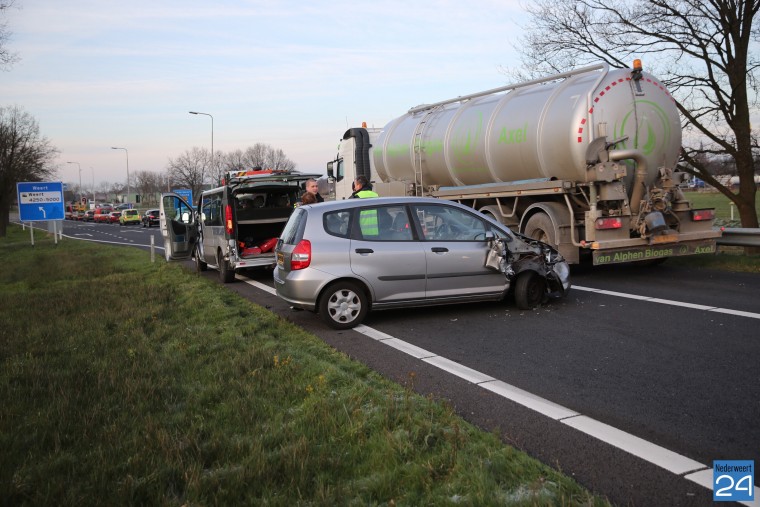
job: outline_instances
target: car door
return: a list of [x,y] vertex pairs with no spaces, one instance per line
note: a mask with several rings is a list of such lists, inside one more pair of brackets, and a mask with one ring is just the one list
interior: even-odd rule
[[191,258],[198,239],[198,229],[194,211],[183,198],[175,193],[162,194],[160,205],[160,228],[164,243],[164,252],[166,260],[183,260]]
[[485,233],[490,230],[490,225],[476,214],[451,205],[441,204],[419,204],[412,206],[413,214],[420,236],[426,259],[426,285],[425,294],[428,299],[474,296],[499,295],[508,288],[506,277],[501,273],[486,267],[485,263],[490,248]]
[[349,255],[352,272],[366,281],[373,291],[374,297],[373,303],[387,303],[403,300],[422,300],[425,296],[425,255],[420,242],[415,239],[413,230],[409,225],[408,210],[402,205],[395,206],[369,206],[354,210],[352,224],[352,236]]

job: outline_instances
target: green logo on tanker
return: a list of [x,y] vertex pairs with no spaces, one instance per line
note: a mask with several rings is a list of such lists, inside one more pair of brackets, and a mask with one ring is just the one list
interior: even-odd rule
[[508,130],[506,126],[502,128],[498,142],[500,144],[517,144],[525,142],[527,139],[527,121],[522,128],[512,129]]
[[[614,129],[614,138],[618,139],[627,135],[629,139],[623,144],[626,148],[629,142],[633,141],[633,147],[641,150],[645,156],[651,155],[658,147],[665,148],[669,142],[671,134],[670,122],[666,113],[660,105],[651,101],[639,100],[634,103],[634,108],[626,114],[620,124],[616,123]],[[640,111],[644,110],[651,111],[656,117],[650,118],[640,113],[636,114],[637,107]],[[658,141],[656,127],[658,122],[664,137]],[[638,106],[650,106],[647,108]],[[638,129],[636,124],[638,118]]]

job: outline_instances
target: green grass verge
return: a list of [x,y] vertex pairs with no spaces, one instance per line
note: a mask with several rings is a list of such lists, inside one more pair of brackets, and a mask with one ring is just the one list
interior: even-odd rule
[[304,505],[605,505],[571,480],[457,417],[451,408],[391,382],[326,346],[322,341],[220,286],[162,261],[151,264],[147,252],[64,239],[57,245],[44,233],[37,234],[32,248],[28,234],[11,224],[7,238],[0,238],[0,400],[0,496],[7,505]]

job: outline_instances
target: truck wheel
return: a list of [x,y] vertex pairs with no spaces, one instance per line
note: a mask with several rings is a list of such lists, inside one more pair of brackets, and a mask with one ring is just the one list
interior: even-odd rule
[[524,230],[524,235],[543,242],[556,248],[557,246],[554,231],[554,227],[552,221],[546,213],[538,213],[529,218]]
[[234,269],[231,269],[227,261],[225,261],[220,251],[217,257],[217,263],[219,274],[220,280],[224,283],[232,283],[235,279],[235,273]]
[[204,262],[201,258],[200,253],[198,248],[196,248],[194,254],[194,258],[195,262],[196,270],[199,273],[207,270],[208,267],[206,262]]
[[546,289],[546,283],[543,277],[534,271],[528,270],[518,275],[515,287],[515,301],[518,307],[523,310],[530,310],[539,306],[545,297]]
[[318,310],[321,318],[326,324],[335,329],[349,329],[361,323],[368,312],[368,302],[365,293],[354,283],[345,281],[336,283],[328,287],[320,298]]

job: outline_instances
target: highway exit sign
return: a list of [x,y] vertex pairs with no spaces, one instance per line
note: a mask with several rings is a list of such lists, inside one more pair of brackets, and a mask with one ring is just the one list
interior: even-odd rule
[[64,209],[63,186],[61,182],[19,182],[17,185],[17,195],[18,199],[20,220],[26,222],[37,221],[64,220]]

